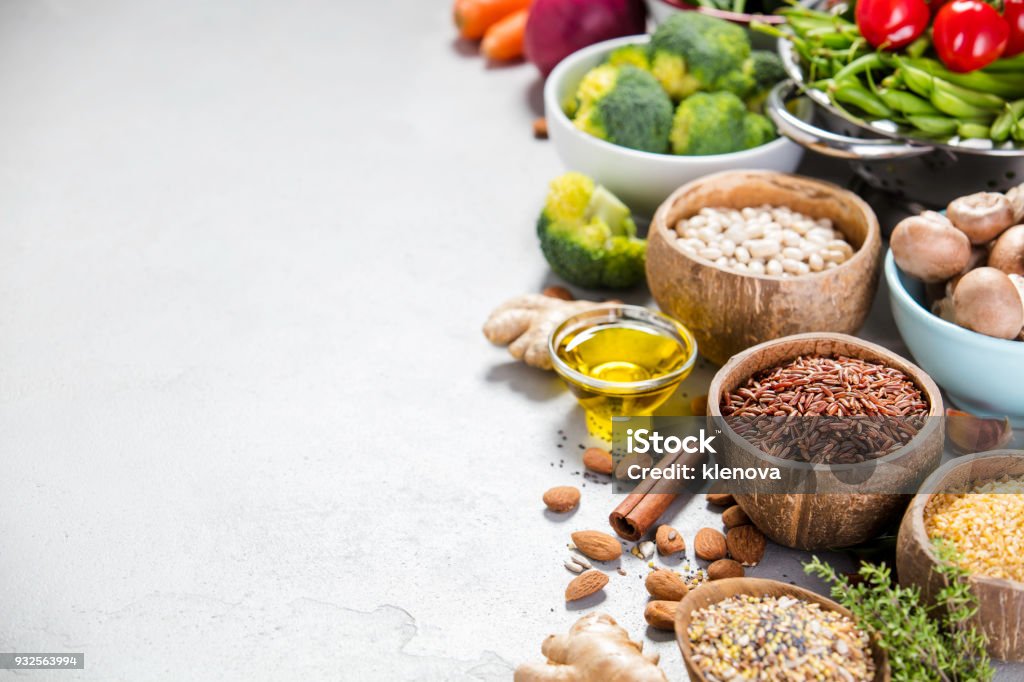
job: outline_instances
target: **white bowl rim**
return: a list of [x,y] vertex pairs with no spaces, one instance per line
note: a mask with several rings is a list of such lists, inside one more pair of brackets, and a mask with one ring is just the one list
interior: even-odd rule
[[570,134],[584,140],[588,143],[634,158],[656,160],[683,165],[720,165],[723,160],[738,163],[792,143],[782,135],[774,140],[750,149],[723,154],[707,155],[679,155],[668,153],[659,153],[637,150],[615,144],[592,136],[578,129],[563,111],[556,91],[565,77],[565,73],[579,62],[591,57],[608,52],[623,45],[648,43],[652,37],[648,34],[641,34],[607,40],[582,48],[562,59],[550,73],[544,85],[545,116],[558,118],[569,129]]
[[942,329],[945,333],[953,335],[955,340],[967,343],[983,344],[988,350],[1002,352],[1024,352],[1024,342],[997,338],[978,333],[947,321],[934,314],[911,296],[899,280],[899,273],[906,274],[901,271],[895,261],[891,248],[885,254],[884,268],[886,280],[892,295],[902,304],[902,308],[909,310],[911,315],[917,319]]

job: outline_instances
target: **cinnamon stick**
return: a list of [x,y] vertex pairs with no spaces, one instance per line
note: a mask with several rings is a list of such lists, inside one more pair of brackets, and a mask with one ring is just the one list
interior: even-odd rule
[[[680,482],[675,480],[657,479],[648,477],[612,511],[609,517],[610,524],[617,534],[627,540],[637,541],[652,527],[677,497],[677,493],[667,491],[679,488]],[[677,464],[683,465],[696,466],[703,457],[702,453],[680,453],[672,457],[666,457],[659,464],[659,468],[667,470]]]

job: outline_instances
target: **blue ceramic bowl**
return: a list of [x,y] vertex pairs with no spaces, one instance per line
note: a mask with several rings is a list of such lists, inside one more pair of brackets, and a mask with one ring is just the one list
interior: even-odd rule
[[953,404],[960,409],[981,416],[1010,417],[1015,428],[1024,428],[1024,342],[993,338],[971,331],[948,322],[933,314],[925,306],[925,284],[898,269],[890,249],[885,256],[884,271],[890,294],[890,305],[898,330],[917,363],[944,389]]

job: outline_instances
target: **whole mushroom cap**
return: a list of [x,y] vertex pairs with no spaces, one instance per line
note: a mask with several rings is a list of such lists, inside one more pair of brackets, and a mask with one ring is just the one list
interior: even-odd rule
[[972,244],[983,244],[992,240],[1016,222],[1014,206],[1006,196],[1000,193],[988,192],[980,192],[953,200],[947,207],[947,216],[954,226],[966,234]]
[[991,267],[982,267],[971,271],[961,278],[953,294],[953,305],[956,322],[964,327],[985,335],[1006,339],[1015,339],[1024,327],[1024,303],[1014,283],[1006,273]]
[[1017,225],[1007,230],[995,241],[988,258],[988,265],[1006,273],[1024,276],[1024,225]]
[[895,227],[890,238],[890,244],[896,264],[905,272],[925,282],[943,282],[962,272],[967,266],[971,257],[971,245],[967,236],[944,217],[934,212],[906,218]]

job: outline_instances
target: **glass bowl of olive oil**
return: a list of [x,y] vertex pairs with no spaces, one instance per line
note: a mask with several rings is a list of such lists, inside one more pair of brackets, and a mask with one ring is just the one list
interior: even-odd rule
[[563,377],[585,412],[589,433],[607,440],[611,440],[612,416],[647,416],[668,399],[682,381],[690,374],[697,358],[697,342],[689,330],[668,316],[640,306],[620,304],[609,304],[568,318],[553,331],[549,339],[549,347],[555,371]]

